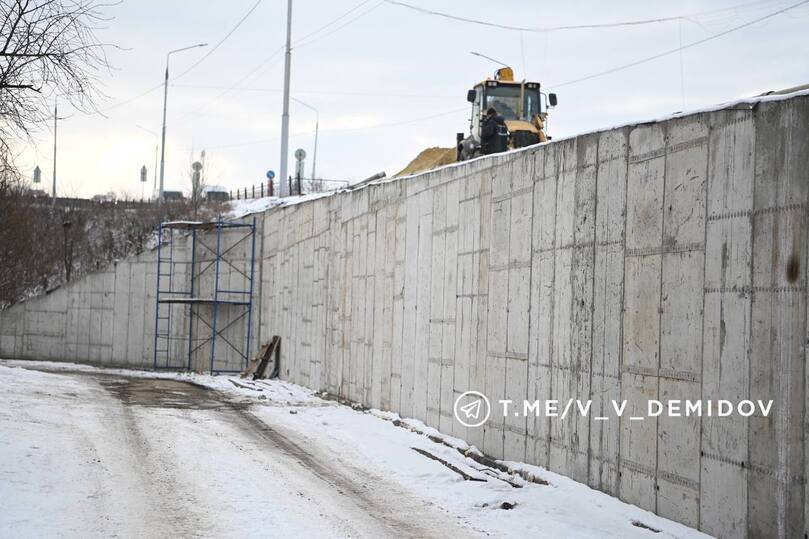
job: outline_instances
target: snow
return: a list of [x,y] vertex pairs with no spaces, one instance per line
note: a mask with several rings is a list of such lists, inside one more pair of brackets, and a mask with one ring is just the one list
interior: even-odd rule
[[[300,454],[281,446],[285,435],[277,431],[265,437],[229,404],[218,409],[168,406],[131,406],[118,401],[99,383],[100,376],[116,382],[116,377],[89,371],[77,376],[64,370],[44,374],[0,365],[0,537],[47,536],[135,536],[154,537],[191,536],[231,537],[302,536],[306,537],[391,536],[390,515],[368,503],[381,514],[381,518],[334,489],[361,483],[355,475],[349,483],[345,473],[333,473],[324,467],[315,475]],[[381,491],[372,495],[394,509],[397,496],[411,512],[426,511],[425,521],[440,535],[457,533],[458,527],[453,521],[382,482]],[[311,463],[328,462],[328,456],[321,453]],[[162,376],[147,383],[169,382]],[[166,393],[179,393],[169,388]]]
[[[0,520],[0,535],[50,535],[57,532],[69,535],[158,534],[250,535],[297,534],[310,536],[393,535],[365,512],[349,503],[354,482],[362,484],[357,497],[366,492],[391,512],[384,521],[418,514],[415,526],[428,524],[434,535],[492,535],[500,537],[707,537],[699,532],[657,516],[540,467],[507,461],[514,474],[490,469],[465,456],[478,451],[459,438],[448,437],[416,420],[400,418],[397,414],[375,410],[362,411],[324,399],[305,388],[283,381],[247,381],[237,377],[99,369],[73,364],[0,361]],[[242,415],[207,410],[133,406],[124,408],[92,378],[106,374],[164,381],[184,381],[214,389],[233,406],[245,409],[247,430]],[[305,448],[308,461],[271,448],[279,438],[290,447]],[[422,450],[483,481],[467,481],[443,464],[413,450]],[[337,471],[330,487],[317,479],[325,471],[304,469],[323,465]],[[263,440],[244,434],[257,429],[251,420],[270,429],[273,435]],[[154,501],[180,495],[185,501],[156,507]],[[523,477],[547,480],[547,485],[525,481]],[[147,527],[136,516],[153,515]],[[660,530],[656,535],[633,521]],[[19,368],[48,368],[48,373]],[[503,503],[515,504],[512,510],[502,509]],[[135,430],[120,426],[134,423]]]
[[284,198],[274,197],[269,197],[241,200],[230,200],[231,210],[224,216],[231,219],[238,219],[254,213],[260,213],[279,206],[293,206],[321,198],[331,196],[337,193],[345,191],[345,189],[328,191],[316,193],[312,193],[300,196],[293,196]]
[[[663,531],[655,537],[706,537],[701,533],[662,518],[562,476],[538,467],[520,464],[551,484],[545,486],[517,480],[524,487],[517,489],[500,480],[481,482],[465,481],[441,464],[420,455],[410,448],[417,447],[428,451],[472,475],[483,467],[476,462],[465,458],[456,450],[434,442],[427,437],[395,426],[390,422],[381,422],[372,414],[363,414],[346,407],[306,408],[293,415],[278,407],[262,407],[255,412],[268,423],[279,424],[306,434],[308,442],[325,445],[343,460],[360,462],[391,475],[400,483],[448,511],[461,516],[476,528],[499,536],[518,537],[534,536],[580,538],[606,537],[625,538],[633,537],[648,538],[650,532],[632,525],[633,520]],[[517,503],[513,510],[500,509],[502,502]]]
[[179,220],[175,221],[167,221],[162,223],[163,227],[168,227],[180,225],[183,226],[191,226],[200,225],[204,223],[201,221]]
[[262,212],[277,206],[282,205],[282,199],[278,197],[266,197],[262,198],[241,200],[232,200],[229,202],[231,210],[224,217],[235,219],[241,218],[247,215]]

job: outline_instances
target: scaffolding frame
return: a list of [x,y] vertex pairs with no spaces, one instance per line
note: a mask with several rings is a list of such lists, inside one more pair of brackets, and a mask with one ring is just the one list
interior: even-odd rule
[[[220,215],[216,221],[206,222],[178,221],[161,222],[158,234],[154,345],[153,366],[154,370],[192,370],[192,364],[195,353],[210,342],[210,372],[214,374],[242,372],[242,369],[216,369],[216,344],[220,340],[238,354],[246,368],[249,361],[252,321],[252,302],[255,278],[256,220],[254,216],[250,222],[224,221]],[[187,337],[172,336],[172,309],[173,305],[186,305],[188,322]],[[227,255],[246,241],[250,242],[249,272],[242,271]],[[244,287],[240,289],[222,289],[220,280],[223,264],[243,277]],[[244,348],[233,343],[223,333],[246,317]],[[190,236],[190,260],[175,260],[175,243],[181,235]],[[172,359],[171,350],[171,341],[187,339],[187,357],[183,363]],[[246,232],[223,251],[222,246],[222,234],[224,230],[240,229]],[[214,272],[213,289],[203,296],[200,289],[201,276],[212,268]],[[185,277],[188,288],[176,289],[176,266],[186,264],[188,268]],[[238,310],[230,321],[223,326],[219,326],[220,310],[224,307]],[[195,345],[195,320],[206,326],[210,333]],[[197,234],[201,232],[215,232],[216,241],[214,249],[202,242]],[[198,246],[208,251],[214,259],[203,262],[197,259]],[[200,314],[200,306],[211,307],[210,321]]]

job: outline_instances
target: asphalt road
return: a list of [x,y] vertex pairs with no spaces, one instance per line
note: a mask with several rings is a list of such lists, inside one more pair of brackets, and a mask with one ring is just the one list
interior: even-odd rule
[[401,490],[396,484],[342,460],[338,465],[332,455],[305,435],[259,420],[246,405],[228,401],[224,394],[180,381],[136,378],[90,373],[48,373],[9,368],[16,373],[4,375],[0,389],[0,537],[87,536],[164,537],[169,536],[426,537],[469,536],[472,531],[457,524],[451,516]]

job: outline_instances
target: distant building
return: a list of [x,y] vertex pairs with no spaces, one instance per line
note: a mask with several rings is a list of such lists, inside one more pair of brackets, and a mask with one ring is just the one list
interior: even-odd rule
[[230,199],[229,194],[227,190],[220,186],[209,186],[205,188],[204,196],[206,201],[219,203],[220,202],[226,202]]
[[164,200],[167,202],[180,202],[185,200],[184,194],[180,191],[176,191],[164,190],[163,192]]
[[110,192],[105,194],[98,194],[93,196],[91,200],[98,203],[113,203],[116,201],[116,197],[114,193]]

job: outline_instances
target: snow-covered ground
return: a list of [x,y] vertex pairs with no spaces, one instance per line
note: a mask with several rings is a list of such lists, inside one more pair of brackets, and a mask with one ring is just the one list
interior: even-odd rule
[[[477,463],[455,448],[475,452],[460,440],[444,437],[416,421],[377,411],[361,411],[316,397],[310,390],[281,381],[248,382],[234,377],[110,370],[66,364],[1,361],[0,366],[0,536],[287,536],[338,537],[358,536],[639,537],[706,537],[699,533],[540,468],[512,463],[523,475],[511,474]],[[525,481],[524,477],[547,481],[548,485]],[[479,481],[465,480],[458,471]]]
[[253,214],[263,212],[271,208],[278,206],[288,206],[300,204],[309,201],[333,195],[342,190],[333,190],[316,193],[312,193],[299,196],[292,196],[284,198],[274,197],[268,197],[234,200],[229,201],[230,210],[225,216],[226,218],[237,219]]

